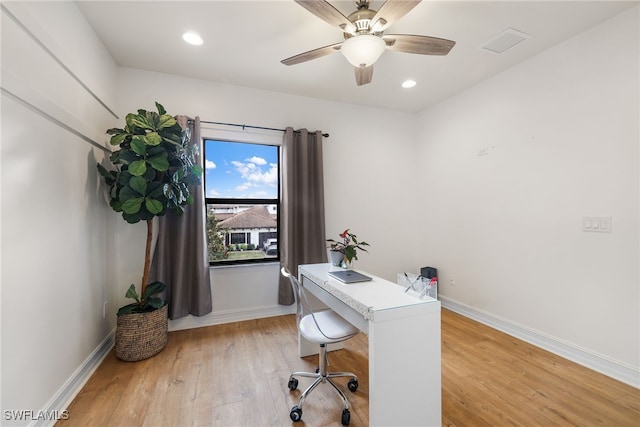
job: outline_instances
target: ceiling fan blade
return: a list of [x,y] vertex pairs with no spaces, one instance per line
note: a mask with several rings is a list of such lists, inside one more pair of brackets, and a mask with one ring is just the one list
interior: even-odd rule
[[401,18],[421,2],[421,0],[403,1],[387,0],[380,8],[372,19],[370,24],[375,32],[383,31],[394,22]]
[[366,67],[355,67],[355,73],[356,81],[358,86],[364,85],[369,83],[372,81],[373,69],[373,65]]
[[319,58],[330,54],[339,51],[342,44],[342,42],[338,43],[319,48],[299,54],[283,60],[280,62],[286,65],[293,65],[304,62]]
[[328,23],[339,27],[349,33],[355,32],[356,28],[344,15],[333,6],[326,1],[314,0],[296,0],[294,1],[316,16]]
[[447,55],[455,44],[455,41],[433,37],[417,35],[390,34],[381,36],[387,45],[387,49],[409,53],[427,55]]

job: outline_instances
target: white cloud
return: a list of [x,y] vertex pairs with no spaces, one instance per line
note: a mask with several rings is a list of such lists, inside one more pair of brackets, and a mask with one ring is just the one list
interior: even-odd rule
[[254,156],[249,159],[247,159],[247,161],[253,164],[261,166],[266,165],[267,163],[265,159],[255,156]]
[[209,160],[205,160],[205,169],[216,169],[217,167],[217,166],[213,161]]
[[263,170],[256,162],[250,163],[245,163],[238,161],[233,161],[232,163],[238,173],[239,172],[242,178],[256,184],[262,184],[273,185],[277,183],[278,173],[277,164],[269,164],[269,169]]

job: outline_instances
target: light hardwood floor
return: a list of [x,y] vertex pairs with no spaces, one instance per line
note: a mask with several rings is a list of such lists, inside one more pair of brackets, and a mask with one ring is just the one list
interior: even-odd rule
[[[85,426],[247,426],[340,426],[341,403],[333,391],[321,384],[305,401],[302,422],[293,424],[289,418],[289,411],[310,379],[301,379],[299,389],[291,393],[286,386],[292,370],[315,370],[317,357],[297,358],[295,317],[290,315],[170,333],[168,346],[158,355],[145,361],[130,363],[118,361],[112,351],[69,407],[69,419],[56,423],[58,427]],[[448,426],[594,426],[623,427],[640,426],[640,390],[621,383],[447,310],[442,310],[442,424]],[[351,426],[368,426],[368,395],[367,336],[361,334],[345,343],[345,349],[332,353],[329,370],[348,370],[358,374],[360,386],[356,393],[346,392],[351,404]],[[429,361],[424,364],[415,369],[429,369]],[[346,391],[345,381],[338,381]],[[409,385],[413,378],[406,378]]]

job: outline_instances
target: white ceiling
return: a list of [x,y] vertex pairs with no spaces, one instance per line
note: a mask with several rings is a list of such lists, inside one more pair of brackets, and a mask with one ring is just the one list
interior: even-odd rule
[[[639,3],[635,1],[435,1],[425,0],[387,30],[387,34],[419,34],[454,40],[456,44],[448,56],[428,56],[386,51],[375,65],[372,84],[357,87],[353,67],[338,53],[293,66],[284,66],[279,60],[316,48],[343,41],[342,31],[316,17],[293,1],[278,0],[236,1],[80,1],[78,6],[114,58],[118,65],[273,91],[410,112],[417,112],[478,83]],[[480,47],[508,27],[529,34],[531,38],[502,54],[486,51]],[[187,45],[180,37],[187,30],[198,32],[204,39],[204,44],[198,47]],[[356,9],[353,1],[331,1],[345,16]],[[404,90],[400,85],[407,77],[416,80],[418,86]],[[383,1],[371,1],[370,8],[378,9]]]

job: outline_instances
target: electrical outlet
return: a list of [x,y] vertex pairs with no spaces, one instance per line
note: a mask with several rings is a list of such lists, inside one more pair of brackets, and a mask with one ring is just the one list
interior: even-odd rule
[[455,278],[454,276],[450,276],[449,279],[449,285],[454,286],[455,286]]

